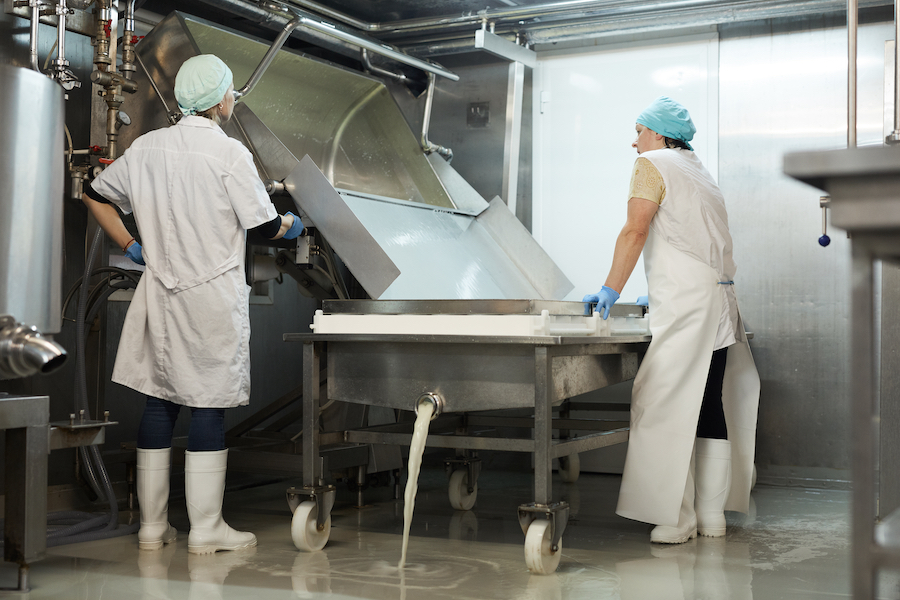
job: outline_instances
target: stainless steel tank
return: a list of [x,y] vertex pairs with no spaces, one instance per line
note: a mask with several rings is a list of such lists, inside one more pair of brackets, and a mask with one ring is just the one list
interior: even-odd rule
[[47,77],[29,69],[0,65],[0,155],[0,317],[6,315],[23,324],[36,327],[41,333],[57,333],[61,328],[62,242],[64,175],[64,99],[62,88]]

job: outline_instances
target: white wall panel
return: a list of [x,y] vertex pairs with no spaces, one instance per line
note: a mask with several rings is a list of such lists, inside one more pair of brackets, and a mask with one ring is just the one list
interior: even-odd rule
[[[566,299],[579,301],[584,294],[596,292],[603,284],[612,261],[615,239],[625,221],[631,169],[638,154],[631,146],[635,136],[635,117],[659,95],[667,95],[687,106],[699,131],[691,144],[715,178],[717,171],[718,143],[718,42],[715,36],[704,35],[664,40],[651,44],[616,46],[573,53],[541,53],[534,86],[534,198],[533,235],[576,286]],[[622,293],[622,301],[631,301],[648,292],[641,261]]]

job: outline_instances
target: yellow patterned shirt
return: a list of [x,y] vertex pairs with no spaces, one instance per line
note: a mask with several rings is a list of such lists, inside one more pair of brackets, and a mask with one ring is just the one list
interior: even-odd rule
[[665,184],[662,176],[650,160],[640,157],[635,161],[629,192],[628,198],[640,198],[652,201],[657,204],[661,204],[666,194]]

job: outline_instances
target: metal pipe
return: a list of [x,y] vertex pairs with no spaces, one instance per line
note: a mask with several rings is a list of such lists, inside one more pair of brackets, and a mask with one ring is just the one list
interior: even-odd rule
[[893,82],[894,88],[894,110],[893,131],[886,137],[885,142],[888,144],[893,144],[900,143],[900,0],[895,0],[894,5],[894,23],[895,29],[894,52],[894,78]]
[[57,58],[58,64],[62,65],[62,63],[68,64],[65,60],[65,38],[67,14],[66,0],[59,0],[57,8],[58,19],[57,34]]
[[41,72],[38,61],[38,32],[41,6],[39,1],[35,0],[32,6],[32,13],[30,33],[30,52],[31,68],[37,72]]
[[303,7],[314,12],[341,22],[360,30],[367,31],[374,27],[372,24],[356,18],[316,2],[309,0],[288,0],[289,3],[295,5]]
[[169,124],[172,125],[176,124],[180,119],[183,114],[179,111],[170,110],[165,99],[155,81],[144,64],[139,54],[135,53],[136,62],[141,67],[160,101],[161,101],[165,110]]
[[121,70],[126,79],[132,80],[136,71],[135,60],[134,38],[135,26],[135,0],[127,0],[125,14],[123,37],[122,56],[122,61]]
[[274,59],[278,52],[282,47],[296,27],[302,23],[301,17],[296,17],[287,23],[252,74],[246,84],[238,90],[233,91],[235,101],[250,93],[257,84]]
[[383,88],[382,86],[373,84],[372,88],[368,93],[361,97],[349,107],[341,119],[340,124],[334,134],[330,143],[330,149],[328,161],[323,170],[329,181],[334,181],[334,168],[344,133],[349,125],[357,114],[373,99],[380,93]]
[[[491,8],[467,14],[430,17],[368,25],[365,31],[376,34],[408,34],[436,31],[446,32],[451,29],[460,28],[470,29],[486,21],[499,29],[506,27],[520,30],[532,24],[543,24],[552,27],[554,23],[579,21],[589,18],[601,18],[606,19],[628,15],[693,12],[718,12],[725,21],[738,20],[754,20],[764,18],[769,14],[780,15],[786,10],[799,10],[805,6],[813,13],[841,10],[842,4],[841,0],[761,0],[753,3],[742,0],[647,0],[640,2],[625,0],[574,0],[566,2],[551,2],[543,4],[513,7]],[[863,3],[873,6],[884,3],[871,0]],[[303,4],[302,0],[291,0]]]
[[133,32],[135,27],[135,0],[128,0],[126,4],[125,18],[124,23],[124,30]]
[[367,49],[363,48],[360,51],[360,55],[361,61],[366,71],[389,78],[395,81],[403,83],[409,80],[409,78],[402,74],[395,73],[379,67],[373,64],[369,58]]
[[393,47],[386,46],[382,43],[360,37],[336,28],[333,24],[315,20],[305,17],[301,17],[303,26],[343,41],[351,43],[379,54],[429,73],[441,76],[455,81],[459,81],[459,76],[441,67],[427,61],[410,56]]
[[855,148],[857,144],[857,47],[858,21],[858,0],[847,0],[848,53],[848,123],[847,144],[848,148]]
[[0,317],[0,379],[27,377],[39,373],[47,374],[62,366],[66,359],[66,352],[64,348],[55,342],[45,337],[33,326],[29,326],[18,323],[11,316]]
[[443,412],[444,408],[444,400],[439,394],[432,392],[428,392],[421,395],[416,401],[414,407],[414,411],[418,416],[419,407],[426,404],[430,404],[433,408],[430,420],[433,420]]
[[334,50],[347,56],[358,58],[359,49],[363,48],[424,71],[434,73],[455,81],[459,79],[457,75],[432,62],[413,57],[379,41],[371,39],[340,29],[335,25],[317,18],[308,13],[299,13],[297,9],[275,2],[261,2],[255,7],[239,0],[200,0],[205,3],[255,21],[261,25],[268,27],[288,21],[296,17],[300,18],[303,29],[302,37],[309,41]]
[[421,140],[421,147],[427,153],[436,152],[445,158],[448,162],[452,161],[453,153],[451,149],[433,143],[428,139],[428,135],[432,110],[435,84],[435,78],[433,73],[428,73],[428,86],[426,94]]

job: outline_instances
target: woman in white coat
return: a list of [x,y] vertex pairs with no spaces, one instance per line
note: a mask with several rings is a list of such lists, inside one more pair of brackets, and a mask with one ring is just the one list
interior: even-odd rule
[[583,298],[606,318],[643,252],[649,291],[650,326],[652,340],[634,381],[629,442],[617,510],[617,515],[657,525],[651,532],[652,543],[681,543],[699,535],[725,536],[725,510],[747,512],[751,487],[760,381],[747,342],[734,291],[735,268],[725,205],[722,193],[689,144],[696,130],[687,109],[668,97],[660,97],[637,118],[635,143],[639,157],[634,165],[626,223],[617,239],[612,266],[602,291]]
[[[174,126],[150,132],[140,137],[87,187],[83,200],[106,233],[137,263],[147,265],[125,318],[112,380],[147,395],[137,443],[138,493],[141,516],[138,547],[149,551],[175,541],[176,533],[167,520],[172,433],[182,405],[191,408],[191,418],[185,462],[187,510],[191,526],[188,538],[188,552],[199,554],[256,546],[255,534],[233,530],[221,517],[227,457],[224,439],[224,409],[249,403],[249,291],[244,272],[246,230],[253,229],[271,239],[294,239],[304,230],[300,219],[289,213],[279,216],[258,176],[250,152],[237,141],[226,136],[219,126],[231,117],[234,102],[232,73],[223,61],[212,55],[198,55],[184,62],[175,79],[175,95],[184,117]],[[126,214],[133,212],[143,246],[137,243],[125,227],[116,207]]]

